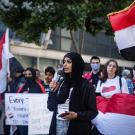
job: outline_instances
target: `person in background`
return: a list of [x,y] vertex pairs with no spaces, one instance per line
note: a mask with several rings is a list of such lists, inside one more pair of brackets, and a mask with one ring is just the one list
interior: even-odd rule
[[20,87],[25,83],[25,79],[23,74],[24,70],[25,69],[14,68],[16,69],[12,70],[10,74],[11,80],[9,83],[9,88],[10,90],[7,91],[11,93],[16,93],[19,87]]
[[40,79],[40,70],[39,69],[35,69],[36,73],[36,78],[37,80]]
[[24,84],[20,87],[18,88],[17,93],[45,93],[45,89],[44,89],[43,85],[36,80],[36,72],[34,68],[30,67],[29,67],[25,69],[25,80],[26,80]]
[[[28,68],[26,68],[25,71],[25,77],[26,81],[25,82],[22,86],[18,88],[17,93],[46,93],[45,89],[44,89],[43,85],[36,81],[36,72],[34,68],[30,67]],[[28,135],[28,126],[17,126],[19,131],[19,134],[17,135]]]
[[53,90],[49,93],[48,102],[48,108],[50,111],[54,111],[54,115],[53,116],[49,135],[92,135],[91,126],[91,120],[96,117],[97,113],[96,103],[96,99],[93,87],[89,85],[89,83],[87,79],[82,78],[83,71],[84,67],[84,62],[80,54],[74,52],[70,52],[65,55],[63,59],[63,68],[64,76],[63,80],[60,85],[57,81],[56,83],[54,79],[50,84],[50,88]]
[[132,79],[134,87],[134,92],[133,92],[135,95],[135,66],[134,66],[132,71],[133,77]]
[[36,73],[36,80],[40,83],[44,85],[44,81],[40,79],[40,70],[39,69],[35,69]]
[[132,79],[130,70],[126,69],[125,68],[122,72],[122,78],[123,76],[126,80],[128,87],[129,93],[132,94],[133,94],[134,90],[134,87],[131,77]]
[[53,78],[55,74],[55,69],[53,67],[49,66],[45,69],[45,75],[44,82],[44,86],[46,90],[47,94],[50,90],[50,89],[49,85]]
[[99,79],[100,73],[100,58],[96,56],[92,56],[90,60],[90,64],[91,72],[90,72],[83,74],[83,77],[87,79],[88,79],[89,83],[93,85],[96,90],[96,87]]
[[100,95],[106,98],[111,98],[111,96],[117,93],[129,93],[127,84],[126,80],[122,77],[123,78],[120,78],[119,73],[119,69],[118,64],[116,60],[110,59],[112,60],[107,61],[107,63],[105,65],[104,69],[102,73],[103,73],[101,78],[98,83],[96,90],[97,95],[98,94],[102,94]]
[[[109,124],[109,123],[112,119],[112,123],[109,125],[106,126],[110,126],[110,130],[115,130],[115,128],[119,128],[111,125],[113,125],[113,121],[115,121],[114,124],[118,118],[113,115],[115,117],[111,117],[112,112],[114,111],[114,114],[118,112],[126,112],[129,108],[124,106],[124,101],[127,103],[126,101],[129,100],[125,97],[132,96],[134,96],[129,94],[128,86],[126,81],[125,78],[121,77],[119,74],[119,69],[117,61],[113,59],[109,59],[111,60],[107,61],[105,65],[104,64],[104,68],[102,71],[102,75],[99,80],[97,85],[96,92],[97,97],[96,98],[98,109],[99,112],[97,116],[92,122],[96,127],[98,131],[101,134],[105,134],[107,131],[109,135],[109,133],[106,129],[102,130],[104,127],[105,129],[104,124]],[[123,102],[121,101],[122,99],[123,97]],[[108,123],[105,121],[109,121]],[[118,134],[120,134],[119,131]],[[108,110],[110,109],[111,111]],[[109,116],[110,114],[110,118]],[[111,133],[111,131],[109,132]],[[98,133],[97,135],[99,135]],[[109,115],[106,115],[107,114]],[[103,128],[102,127],[103,125]]]
[[[23,66],[22,65],[15,57],[11,57],[9,60],[9,68],[10,72],[7,76],[7,83],[8,81],[7,86],[7,90],[5,91],[6,93],[4,94],[9,93],[16,93],[19,87],[20,87],[25,83],[25,79],[23,74],[24,70]],[[13,126],[11,125],[6,125],[4,120],[4,135],[9,135]],[[14,133],[15,134],[11,133],[14,135],[18,135],[18,131],[17,129]]]

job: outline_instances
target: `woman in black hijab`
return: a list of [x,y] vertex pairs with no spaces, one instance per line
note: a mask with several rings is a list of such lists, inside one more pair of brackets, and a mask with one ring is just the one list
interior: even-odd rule
[[82,58],[78,53],[72,52],[66,54],[63,59],[63,67],[64,77],[63,82],[59,85],[59,89],[57,82],[53,81],[51,82],[50,87],[54,90],[49,93],[48,103],[48,107],[51,111],[55,111],[54,112],[50,129],[50,135],[90,135],[92,134],[91,127],[91,120],[96,117],[97,113],[96,102],[96,100],[93,87],[90,87],[88,82],[87,80],[82,78],[83,71],[84,67],[84,62]]
[[26,80],[23,86],[18,89],[17,93],[45,93],[45,90],[42,84],[39,83],[41,82],[36,81],[36,72],[34,68],[30,67],[28,68],[26,68],[25,73],[25,78]]

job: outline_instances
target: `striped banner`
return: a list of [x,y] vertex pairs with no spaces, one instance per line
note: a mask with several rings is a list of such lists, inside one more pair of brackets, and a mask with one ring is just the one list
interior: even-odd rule
[[98,106],[99,113],[96,118],[92,120],[93,124],[96,125],[96,126],[101,133],[105,135],[135,135],[135,95],[125,94],[114,94],[110,99],[106,99],[102,97],[97,97],[97,108]]
[[116,42],[121,54],[125,59],[135,61],[135,0],[131,5],[123,10],[122,10],[118,12],[111,13],[107,15],[112,27],[114,31],[115,36],[114,38]]

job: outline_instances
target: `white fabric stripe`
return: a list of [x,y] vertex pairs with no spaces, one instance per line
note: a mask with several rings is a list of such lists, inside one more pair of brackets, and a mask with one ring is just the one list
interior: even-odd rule
[[7,42],[7,38],[6,40],[7,36],[7,34],[6,32],[5,39],[5,43],[3,43],[2,56],[2,69],[0,71],[0,93],[2,93],[6,90],[7,80],[7,72],[8,66],[7,68],[8,63],[7,56],[7,50],[9,42],[8,44]]
[[135,25],[128,27],[124,29],[117,31],[115,31],[115,37],[114,38],[116,42],[118,47],[120,50],[131,47],[135,46]]
[[93,119],[92,122],[98,129],[102,134],[107,135],[135,135],[135,116],[131,116],[122,114],[112,113],[107,113],[103,114],[103,113],[99,111],[99,113],[96,118]]
[[0,71],[0,93],[2,93],[6,90],[7,78],[7,60],[6,59],[2,57],[2,65],[3,63],[2,68]]

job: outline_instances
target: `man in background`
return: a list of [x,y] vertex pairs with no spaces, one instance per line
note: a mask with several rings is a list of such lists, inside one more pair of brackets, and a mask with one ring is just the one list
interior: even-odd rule
[[96,88],[99,78],[100,74],[100,58],[96,56],[92,56],[90,60],[90,67],[91,71],[84,74],[83,77],[87,79],[89,81],[90,85],[91,85],[95,86],[93,87]]
[[48,91],[49,93],[50,89],[49,85],[53,78],[55,73],[55,69],[53,67],[49,66],[45,69],[45,75],[44,82],[44,86],[47,93]]

